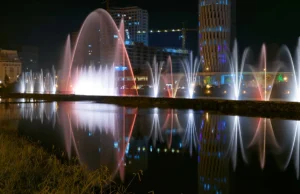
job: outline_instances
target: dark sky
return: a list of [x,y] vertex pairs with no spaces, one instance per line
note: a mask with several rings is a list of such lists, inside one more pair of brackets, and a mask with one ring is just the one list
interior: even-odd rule
[[[68,33],[78,30],[84,19],[91,11],[104,6],[100,0],[74,1],[56,1],[38,0],[36,1],[29,0],[25,1],[7,1],[0,6],[0,45],[11,44],[18,44],[35,45],[40,48],[40,56],[42,64],[56,63],[58,54],[62,48],[65,39]],[[298,8],[300,3],[294,0],[237,0],[237,36],[241,50],[247,46],[251,46],[258,49],[263,42],[270,43],[287,44],[290,48],[294,48],[300,35],[300,30]],[[155,29],[181,27],[181,22],[185,22],[187,28],[197,28],[197,22],[198,0],[181,0],[176,1],[172,0],[111,0],[111,6],[127,6],[136,5],[149,11],[150,28]],[[194,40],[196,45],[197,40]]]

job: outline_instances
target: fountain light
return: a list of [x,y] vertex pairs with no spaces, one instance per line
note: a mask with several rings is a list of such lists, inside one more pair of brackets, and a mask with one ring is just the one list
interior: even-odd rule
[[190,52],[189,59],[184,59],[186,60],[181,61],[184,71],[186,79],[188,90],[188,96],[189,98],[193,98],[194,90],[196,84],[197,76],[200,66],[200,61],[196,58],[194,61],[192,52]]
[[157,56],[154,56],[152,66],[148,63],[147,64],[149,68],[152,81],[153,87],[153,97],[158,97],[160,83],[161,73],[164,62],[157,62],[156,57]]

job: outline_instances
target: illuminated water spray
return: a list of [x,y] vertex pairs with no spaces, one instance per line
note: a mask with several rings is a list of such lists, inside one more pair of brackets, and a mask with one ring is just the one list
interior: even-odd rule
[[192,155],[193,146],[196,149],[199,142],[199,140],[197,134],[197,129],[195,123],[194,114],[192,110],[189,110],[187,124],[184,135],[183,140],[183,144],[188,147],[189,147],[190,155]]
[[231,97],[234,100],[239,100],[240,94],[240,88],[241,88],[243,72],[246,58],[248,54],[249,50],[249,48],[246,49],[243,54],[241,63],[241,67],[239,68],[238,49],[237,41],[235,39],[233,50],[230,61],[230,71],[232,78],[233,89],[233,93]]
[[267,141],[270,141],[270,145],[272,145],[277,151],[281,149],[276,139],[272,126],[270,119],[264,118],[260,118],[258,124],[256,131],[255,129],[255,134],[251,141],[249,145],[249,147],[254,146],[258,146],[258,151],[260,163],[261,168],[263,169],[265,165],[266,159],[266,151]]
[[248,163],[248,160],[245,152],[244,143],[242,136],[242,134],[240,120],[239,116],[235,116],[230,118],[233,118],[233,126],[230,132],[231,132],[229,143],[228,152],[227,150],[227,155],[230,155],[232,160],[233,165],[233,169],[236,169],[237,163],[238,147],[240,148],[243,160],[244,160],[244,162]]
[[157,108],[154,108],[153,120],[152,122],[150,136],[151,137],[153,142],[153,145],[155,148],[157,140],[159,140],[159,142],[163,142],[163,139],[161,129],[158,110]]
[[292,138],[292,146],[286,162],[284,165],[284,170],[286,170],[292,159],[292,156],[294,161],[293,162],[296,172],[297,179],[299,179],[300,163],[300,121],[296,121],[295,123],[295,127],[294,132]]
[[152,66],[148,63],[147,64],[149,68],[152,82],[153,90],[153,97],[158,97],[160,83],[161,73],[163,66],[164,62],[157,62],[156,57],[157,56],[154,56]]
[[186,79],[188,90],[188,96],[189,98],[193,98],[194,90],[196,84],[197,76],[200,66],[200,61],[196,58],[194,61],[192,51],[189,56],[189,59],[184,59],[186,60],[181,61],[181,63],[183,67]]

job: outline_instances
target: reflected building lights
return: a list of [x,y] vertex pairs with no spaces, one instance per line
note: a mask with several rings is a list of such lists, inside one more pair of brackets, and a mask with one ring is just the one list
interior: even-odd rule
[[[55,129],[64,135],[65,149],[69,157],[77,156],[81,164],[90,165],[108,165],[114,176],[118,174],[122,180],[125,176],[125,172],[135,172],[136,168],[147,169],[149,161],[147,159],[149,154],[170,155],[176,155],[193,154],[197,148],[199,181],[199,191],[210,191],[226,193],[229,166],[231,161],[234,170],[238,165],[238,155],[241,155],[244,163],[250,163],[247,152],[249,147],[258,147],[258,157],[261,168],[265,167],[266,155],[270,152],[282,150],[277,141],[270,119],[263,118],[259,119],[256,130],[252,133],[252,125],[247,125],[246,121],[256,118],[247,118],[243,119],[238,116],[221,116],[193,110],[166,110],[160,109],[142,110],[131,108],[120,107],[113,105],[86,102],[42,103],[35,102],[31,103],[25,102],[17,106],[22,119],[32,121],[39,120],[46,125],[53,120]],[[284,170],[290,163],[294,163],[297,176],[299,179],[300,132],[299,128],[300,122],[296,121],[294,125],[294,129],[289,137],[291,139],[290,144],[285,142],[282,144],[288,144],[288,154],[284,162]]]
[[[229,158],[225,156],[226,144],[226,125],[225,121],[223,121],[221,116],[213,115],[209,116],[209,120],[205,114],[205,118],[202,118],[204,122],[201,126],[199,137],[198,154],[198,191],[200,193],[221,193],[225,194],[228,190],[228,183],[229,171],[228,167],[229,163]],[[213,166],[210,164],[214,164]]]

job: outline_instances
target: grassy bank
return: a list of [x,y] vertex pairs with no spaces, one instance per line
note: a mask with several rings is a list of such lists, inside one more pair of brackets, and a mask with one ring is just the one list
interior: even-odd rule
[[37,144],[29,142],[26,138],[18,136],[17,131],[12,129],[2,128],[0,126],[0,193],[70,193],[74,194],[81,193],[124,193],[123,187],[118,185],[113,182],[107,167],[102,167],[96,171],[90,172],[85,167],[78,165],[75,161],[64,163],[58,160],[56,156],[52,155],[47,152]]

